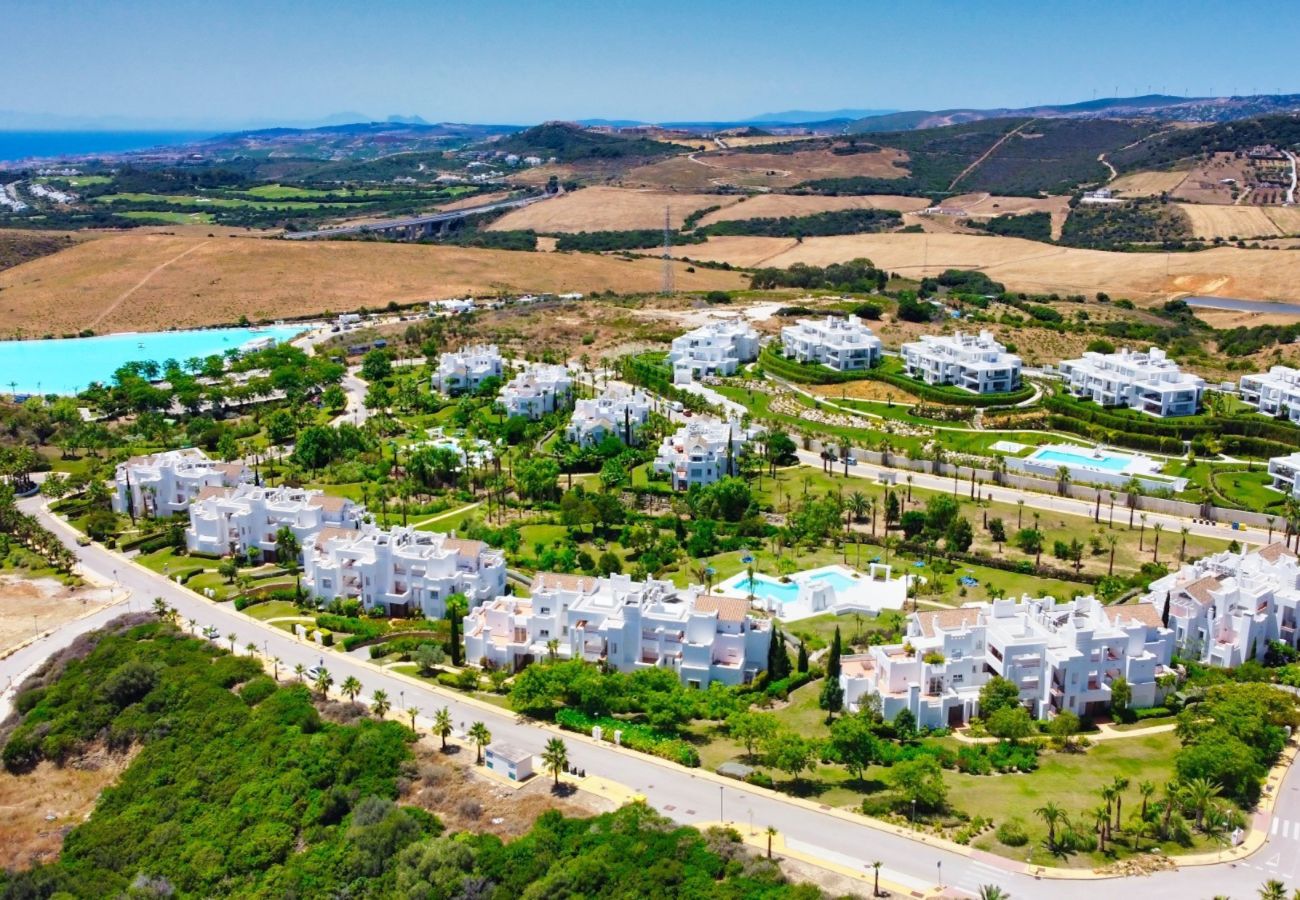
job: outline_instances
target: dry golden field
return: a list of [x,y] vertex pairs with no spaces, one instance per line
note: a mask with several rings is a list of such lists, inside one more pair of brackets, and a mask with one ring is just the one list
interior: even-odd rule
[[948,268],[979,269],[1017,291],[1093,294],[1102,290],[1113,296],[1153,302],[1180,293],[1207,293],[1253,299],[1300,300],[1300,281],[1294,274],[1300,267],[1300,256],[1294,251],[1247,250],[1224,247],[1193,253],[1121,253],[1050,246],[1022,239],[961,234],[889,234],[807,238],[801,244],[792,239],[753,237],[719,237],[705,244],[681,248],[684,254],[696,259],[724,261],[737,265],[786,267],[799,261],[820,266],[864,256],[890,270],[911,277],[937,274]]
[[890,149],[847,155],[836,155],[826,148],[789,153],[742,153],[730,151],[714,151],[673,158],[634,168],[624,174],[621,183],[627,186],[690,189],[706,189],[722,186],[783,189],[811,179],[857,176],[869,176],[883,178],[903,178],[908,172],[895,163],[906,162],[906,153]]
[[1106,186],[1113,191],[1121,193],[1126,197],[1136,197],[1151,196],[1174,191],[1188,175],[1187,171],[1164,172],[1152,171],[1130,173],[1113,180]]
[[888,209],[909,212],[924,208],[929,204],[925,198],[881,195],[871,196],[829,196],[766,194],[758,194],[739,202],[735,202],[705,216],[700,221],[700,225],[708,225],[716,222],[755,218],[793,216],[806,216],[822,212],[852,209]]
[[1175,204],[1188,215],[1194,236],[1202,239],[1229,238],[1247,240],[1257,237],[1264,237],[1300,234],[1300,208],[1271,206],[1236,206],[1181,203]]
[[[102,237],[0,273],[0,320],[5,334],[58,335],[91,328],[100,333],[234,322],[243,314],[254,320],[303,315],[431,298],[501,291],[655,291],[661,282],[662,264],[654,259],[627,260],[601,255],[514,252],[407,244],[360,242],[293,242],[253,238],[210,238],[132,233]],[[681,264],[674,279],[680,290],[736,289],[746,284],[738,273],[709,270],[687,272]]]
[[740,199],[734,196],[682,193],[667,191],[636,190],[611,187],[590,187],[563,195],[547,201],[510,211],[492,223],[490,230],[532,229],[541,232],[566,232],[663,228],[665,207],[670,210],[672,225],[678,229],[690,213],[709,206],[732,205]]

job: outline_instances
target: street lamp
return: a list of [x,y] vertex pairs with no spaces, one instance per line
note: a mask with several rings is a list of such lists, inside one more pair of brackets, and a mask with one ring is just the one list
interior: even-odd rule
[[943,885],[942,872],[942,864],[941,860],[936,862],[937,869],[938,873],[938,886],[941,890]]
[[725,788],[721,785],[719,786],[720,796],[720,823],[725,823],[725,816],[723,810]]
[[911,802],[911,826],[914,830],[915,826],[916,804],[916,800],[914,798]]

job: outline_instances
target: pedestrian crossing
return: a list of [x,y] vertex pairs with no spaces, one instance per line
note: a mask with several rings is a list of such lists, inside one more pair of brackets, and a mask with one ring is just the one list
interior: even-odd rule
[[1270,839],[1280,838],[1286,840],[1300,841],[1300,822],[1274,817],[1270,826]]
[[981,888],[986,885],[1002,886],[1009,875],[1005,870],[977,861],[971,861],[968,865],[964,866],[958,876],[950,881],[950,886],[958,888],[973,895],[978,896]]

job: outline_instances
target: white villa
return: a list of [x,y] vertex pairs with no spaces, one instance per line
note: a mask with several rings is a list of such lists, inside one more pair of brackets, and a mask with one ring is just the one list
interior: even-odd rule
[[1297,608],[1300,604],[1300,569],[1295,554],[1279,541],[1257,551],[1237,554],[1227,551],[1190,563],[1151,584],[1146,600],[1158,609],[1168,608],[1168,621],[1181,656],[1196,658],[1209,665],[1232,667],[1251,659],[1263,659],[1271,641],[1280,641],[1297,648]]
[[445,352],[440,355],[438,368],[433,377],[433,387],[442,393],[449,394],[476,390],[487,377],[501,377],[503,370],[503,361],[496,345],[473,345],[454,352]]
[[903,343],[901,351],[907,374],[931,385],[951,385],[979,394],[1009,392],[1020,387],[1022,359],[1007,352],[1004,345],[996,341],[989,331],[981,331],[978,335],[959,332],[949,335],[923,335],[919,341]]
[[654,470],[668,475],[675,490],[685,490],[694,484],[704,485],[711,484],[728,475],[738,474],[738,458],[749,440],[758,435],[755,427],[746,428],[736,420],[698,419],[683,426],[674,434],[664,438],[653,463]]
[[1292,495],[1300,500],[1300,478],[1296,478],[1300,470],[1300,451],[1287,456],[1274,457],[1269,460],[1268,471],[1273,481],[1271,486],[1276,490]]
[[431,618],[445,617],[447,596],[463,592],[471,608],[506,592],[506,568],[503,554],[480,541],[459,539],[443,534],[396,526],[387,530],[368,525],[358,530],[332,527],[321,528],[304,546],[303,585],[310,594],[325,600],[359,599],[367,610],[378,607],[387,615],[421,615]]
[[609,388],[598,399],[577,399],[566,435],[569,440],[581,446],[593,446],[599,444],[607,437],[612,435],[626,444],[631,443],[637,432],[648,420],[653,404],[652,397],[639,389]]
[[674,383],[688,383],[702,376],[733,374],[741,363],[756,360],[759,349],[759,336],[750,323],[743,319],[728,319],[699,327],[673,339],[668,359],[674,370]]
[[1281,418],[1287,418],[1291,421],[1300,424],[1300,370],[1278,364],[1265,373],[1243,376],[1239,382],[1239,394],[1242,401],[1254,407],[1261,413]]
[[850,314],[847,318],[828,316],[824,319],[799,319],[796,324],[782,328],[782,342],[785,355],[801,362],[819,363],[837,371],[849,371],[871,368],[879,362],[882,351],[882,342],[858,316]]
[[1205,383],[1200,377],[1183,373],[1161,348],[1151,346],[1144,354],[1124,348],[1114,353],[1085,352],[1082,358],[1060,362],[1059,369],[1064,383],[1074,396],[1092,400],[1102,406],[1124,406],[1159,417],[1194,415],[1198,411]]
[[199,448],[187,448],[150,455],[133,457],[118,465],[115,474],[115,491],[111,499],[113,511],[123,514],[133,513],[144,517],[163,518],[184,512],[204,488],[227,488],[252,480],[252,473],[244,463],[223,463],[209,459]]
[[746,600],[700,594],[698,586],[682,590],[665,580],[635,581],[625,574],[601,578],[589,576],[540,573],[533,580],[529,598],[501,596],[472,611],[465,621],[466,659],[512,670],[547,656],[552,640],[558,657],[604,663],[625,673],[651,667],[669,668],[689,687],[705,688],[715,680],[731,686],[750,682],[764,668],[771,635],[769,621],[749,616]]
[[362,509],[346,499],[325,494],[318,490],[284,487],[259,487],[244,483],[232,489],[212,487],[202,489],[189,507],[190,524],[186,531],[186,543],[190,551],[218,556],[257,549],[264,559],[274,560],[276,556],[276,534],[281,527],[290,527],[302,548],[322,529],[328,527],[354,529],[358,527]]
[[534,364],[510,381],[501,391],[500,400],[509,416],[522,416],[534,420],[562,408],[568,401],[572,393],[573,382],[571,374],[566,367],[560,365]]
[[1131,686],[1133,707],[1151,706],[1163,699],[1162,676],[1167,675],[1174,646],[1173,633],[1162,625],[1158,607],[1149,603],[1107,607],[1089,595],[1063,603],[1049,597],[1009,599],[946,610],[915,612],[909,616],[904,643],[873,647],[867,653],[844,657],[841,678],[847,708],[857,711],[866,695],[879,694],[884,716],[891,719],[904,709],[910,710],[921,727],[960,726],[979,714],[979,689],[995,674],[1019,685],[1021,702],[1039,720],[1068,709],[1081,716],[1099,714],[1109,707],[1112,681],[1123,676]]

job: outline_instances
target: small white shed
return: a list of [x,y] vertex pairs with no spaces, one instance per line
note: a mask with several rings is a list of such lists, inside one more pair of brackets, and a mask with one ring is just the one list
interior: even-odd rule
[[489,745],[485,751],[485,764],[487,768],[514,781],[523,781],[533,775],[533,757],[531,753],[512,745],[498,742]]

